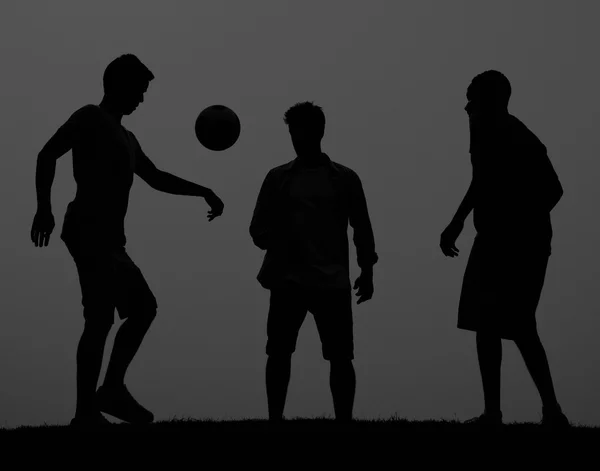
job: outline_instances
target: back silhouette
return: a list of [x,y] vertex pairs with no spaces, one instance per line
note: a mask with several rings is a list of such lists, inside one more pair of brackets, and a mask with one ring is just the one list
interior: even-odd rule
[[557,401],[545,351],[538,335],[535,314],[542,290],[551,249],[552,230],[550,213],[564,192],[547,154],[546,148],[530,130],[507,110],[511,89],[508,79],[498,71],[487,71],[474,78],[468,89],[466,110],[469,116],[471,161],[473,169],[472,182],[452,221],[441,235],[440,247],[446,256],[455,257],[459,253],[455,243],[471,210],[477,233],[464,275],[458,315],[458,328],[476,332],[476,343],[485,400],[485,412],[469,422],[481,425],[501,426],[500,387],[502,348],[501,338],[513,340],[519,349],[540,395],[543,405],[543,425],[568,426],[568,421]]
[[[121,124],[122,117],[131,114],[143,102],[144,94],[155,75],[133,55],[127,54],[119,57],[109,64],[104,73],[104,97],[99,105],[86,105],[75,112],[56,132],[39,153],[37,161],[36,180],[38,206],[31,230],[31,239],[36,247],[46,247],[55,226],[50,197],[57,159],[72,149],[73,172],[77,187],[75,199],[68,205],[61,236],[75,262],[80,281],[85,325],[77,350],[77,404],[75,416],[71,422],[73,426],[102,426],[108,424],[101,411],[133,424],[153,422],[153,414],[141,405],[131,396],[124,383],[125,374],[157,312],[156,300],[142,274],[125,250],[124,220],[127,210],[130,189],[135,174],[155,189],[166,193],[203,197],[210,207],[209,222],[223,213],[223,204],[213,191],[157,169],[141,148],[135,136]],[[106,339],[113,325],[115,307],[123,321],[117,333],[103,385],[96,392]]]
[[249,231],[256,246],[267,251],[258,278],[262,286],[271,291],[267,327],[267,345],[266,386],[270,421],[282,421],[290,376],[291,357],[295,349],[298,333],[308,311],[313,314],[322,344],[323,357],[330,362],[330,384],[336,420],[351,421],[356,382],[353,364],[353,340],[352,295],[349,273],[349,247],[347,235],[348,223],[353,227],[358,263],[362,271],[355,283],[359,304],[372,298],[373,292],[373,266],[378,260],[364,192],[358,175],[350,169],[331,160],[320,148],[325,129],[325,117],[320,107],[305,101],[290,108],[284,115],[297,156],[294,160],[269,171],[261,187]]

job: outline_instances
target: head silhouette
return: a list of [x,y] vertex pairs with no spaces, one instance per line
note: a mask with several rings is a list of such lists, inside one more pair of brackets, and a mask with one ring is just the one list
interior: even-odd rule
[[154,79],[153,73],[133,54],[126,54],[120,56],[112,61],[106,68],[103,77],[103,82],[105,98],[108,99],[117,111],[125,115],[131,114],[143,100],[144,94],[147,90],[150,81]]
[[292,141],[293,146],[298,156],[316,153],[320,153],[320,144],[324,135],[325,127],[325,116],[321,107],[310,102],[302,102],[296,104],[286,111],[284,115],[284,121],[288,126]]
[[505,113],[507,112],[508,103],[511,95],[511,86],[507,77],[500,72],[495,70],[488,70],[474,77],[467,90],[467,98],[468,102],[465,108],[470,118],[476,118]]

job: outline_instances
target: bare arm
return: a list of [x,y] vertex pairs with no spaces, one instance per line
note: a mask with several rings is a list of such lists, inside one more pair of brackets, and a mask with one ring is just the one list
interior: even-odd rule
[[207,198],[213,194],[212,190],[169,173],[158,169],[150,181],[145,180],[155,190],[174,195],[193,196]]
[[81,124],[85,111],[81,109],[73,114],[66,123],[62,125],[44,146],[37,157],[35,181],[37,198],[37,209],[32,226],[30,237],[36,247],[47,246],[55,225],[51,204],[51,190],[56,170],[56,161],[62,156],[71,150],[77,139],[81,130]]
[[454,222],[460,223],[464,223],[464,222],[472,210],[474,206],[474,184],[472,180],[470,185],[454,216],[452,220]]
[[455,244],[464,226],[464,222],[474,207],[475,191],[474,180],[472,179],[471,183],[452,220],[450,223],[442,233],[440,239],[440,247],[445,256],[454,257],[459,254],[459,251]]
[[200,197],[204,198],[211,208],[208,215],[209,222],[222,214],[224,206],[223,203],[214,192],[210,189],[158,169],[154,164],[141,150],[138,144],[138,151],[136,155],[136,164],[135,173],[147,183],[151,187],[159,191],[175,195],[192,196]]

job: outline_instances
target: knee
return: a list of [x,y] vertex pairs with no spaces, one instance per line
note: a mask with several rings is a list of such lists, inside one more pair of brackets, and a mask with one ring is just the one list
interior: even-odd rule
[[101,336],[107,336],[111,329],[114,323],[114,309],[102,309],[84,308],[84,315],[85,322],[84,327],[84,333]]
[[529,332],[518,337],[514,339],[515,343],[520,350],[526,350],[542,346],[541,341],[537,332],[538,331],[532,331],[534,332]]
[[157,307],[149,307],[142,310],[138,315],[134,317],[135,321],[137,324],[149,327],[157,316]]

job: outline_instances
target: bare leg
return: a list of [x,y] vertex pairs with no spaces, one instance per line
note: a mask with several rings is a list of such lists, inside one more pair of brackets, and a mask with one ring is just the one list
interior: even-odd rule
[[515,342],[521,353],[530,374],[536,386],[541,398],[544,409],[553,410],[559,408],[554,388],[550,370],[546,354],[538,334],[534,333],[523,337],[515,341]]
[[156,315],[156,311],[149,315],[130,318],[128,318],[123,322],[116,335],[110,360],[107,370],[104,382],[104,386],[118,387],[123,385],[126,372],[130,364],[138,350],[150,326]]
[[478,332],[476,338],[478,358],[484,393],[485,413],[495,415],[501,412],[500,400],[501,378],[502,345],[501,338],[494,335]]
[[283,419],[283,415],[291,372],[291,355],[272,355],[268,357],[266,368],[266,383],[269,417],[269,421],[279,421]]
[[76,356],[77,368],[77,396],[76,417],[90,416],[98,412],[95,406],[95,394],[102,363],[106,340],[112,326],[112,319],[103,313],[93,314],[88,312],[86,317],[100,319],[107,318],[111,319],[110,321],[100,320],[86,320],[83,332],[79,342]]
[[341,421],[351,421],[354,402],[355,397],[356,381],[355,371],[351,360],[332,360],[330,363],[330,386],[333,399],[336,420]]

